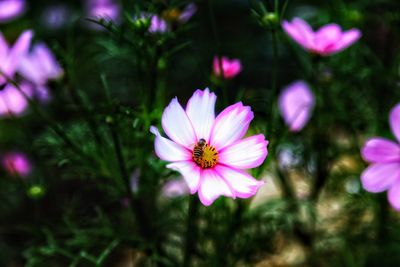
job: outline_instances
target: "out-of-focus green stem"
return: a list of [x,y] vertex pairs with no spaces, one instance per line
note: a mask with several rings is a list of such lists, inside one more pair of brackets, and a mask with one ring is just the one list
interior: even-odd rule
[[276,171],[279,181],[281,185],[281,188],[285,197],[288,198],[289,201],[292,202],[295,200],[295,195],[294,191],[289,182],[286,178],[287,176],[287,174],[282,171],[279,166],[277,166]]
[[272,39],[272,51],[273,57],[272,76],[271,87],[273,91],[273,99],[274,97],[274,100],[277,95],[277,78],[278,58],[278,52],[277,37],[277,33],[276,29],[273,29],[271,33]]
[[320,75],[321,63],[321,57],[318,56],[313,58],[313,75],[312,80],[316,85],[317,89],[315,93],[317,101],[316,102],[316,109],[318,116],[316,116],[316,129],[314,134],[315,146],[315,151],[317,152],[316,161],[316,170],[315,181],[312,190],[311,195],[311,199],[315,202],[319,196],[321,191],[325,185],[329,174],[328,166],[329,166],[327,151],[327,147],[329,146],[325,129],[324,120],[323,122],[325,112],[324,105],[325,97],[327,97],[326,90],[322,90],[320,87],[320,83],[317,77]]
[[[125,187],[126,193],[129,199],[131,208],[133,215],[137,218],[142,235],[146,238],[151,238],[152,234],[150,230],[150,226],[147,219],[147,215],[139,201],[135,198],[132,192],[130,180],[125,161],[123,156],[121,144],[119,136],[116,129],[117,125],[113,117],[107,117],[106,121],[109,127],[109,128],[113,142],[121,177]],[[108,85],[106,78],[102,73],[101,78],[103,85],[104,93],[109,104],[112,104],[111,97],[109,90]]]
[[287,0],[285,0],[283,4],[281,12],[280,17],[283,17],[286,11],[287,6],[289,1]]
[[222,56],[221,49],[221,44],[218,33],[217,26],[215,19],[215,15],[213,3],[213,0],[209,0],[208,2],[209,10],[209,16],[212,30],[214,38],[216,45],[216,52],[218,61],[218,65],[220,72],[217,78],[221,79],[222,83],[221,87],[223,102],[224,106],[227,106],[229,103],[228,94],[225,81],[225,76],[223,68]]
[[189,204],[187,222],[186,237],[184,251],[183,267],[188,267],[191,265],[192,255],[194,251],[196,246],[197,234],[197,229],[196,222],[198,215],[199,204],[199,200],[194,196],[189,195]]
[[84,116],[87,125],[98,147],[103,147],[102,140],[98,132],[98,128],[92,114],[93,112],[84,102],[80,94],[84,91],[80,90],[80,85],[75,81],[79,80],[77,78],[75,64],[75,41],[74,36],[76,27],[75,23],[68,28],[67,45],[67,49],[69,56],[64,56],[64,60],[66,63],[66,65],[69,81],[70,86],[66,86],[66,89],[72,101],[77,107]]
[[239,231],[242,225],[242,218],[243,214],[248,206],[241,200],[237,200],[236,203],[236,208],[232,215],[230,223],[225,232],[225,237],[224,239],[225,243],[224,250],[219,252],[222,257],[220,257],[220,261],[219,262],[220,266],[233,266],[227,264],[232,264],[232,262],[229,262],[228,256],[232,250],[235,236]]
[[[272,52],[273,56],[272,71],[271,85],[272,95],[271,99],[277,99],[278,95],[277,79],[278,59],[279,52],[278,49],[277,31],[274,27],[271,32],[272,42]],[[295,199],[293,190],[290,185],[285,176],[278,167],[277,170],[278,176],[284,196],[288,197],[292,201]],[[271,103],[270,118],[269,122],[272,127],[270,127],[271,135],[276,138],[276,129],[275,125],[278,125],[278,110],[275,102]]]
[[136,217],[138,221],[141,233],[143,237],[150,241],[152,241],[153,234],[151,230],[147,214],[143,208],[139,200],[135,198],[132,192],[129,174],[128,174],[125,161],[123,156],[120,138],[117,132],[115,123],[112,118],[108,118],[108,123],[113,142],[114,147],[121,176],[123,182],[125,187],[126,193],[130,201],[131,207],[133,213]]

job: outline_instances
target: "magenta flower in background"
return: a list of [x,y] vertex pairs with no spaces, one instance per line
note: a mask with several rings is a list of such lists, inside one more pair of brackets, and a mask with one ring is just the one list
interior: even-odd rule
[[142,12],[139,16],[135,17],[135,20],[140,21],[147,24],[147,22],[149,23],[148,30],[149,32],[153,34],[166,32],[170,30],[169,26],[166,20],[159,16],[155,14],[144,12]]
[[63,74],[63,70],[60,66],[55,57],[49,48],[43,43],[40,43],[35,45],[30,53],[25,55],[21,60],[18,67],[18,71],[23,77],[31,82],[37,86],[43,86],[50,80],[56,79],[60,78]]
[[8,77],[12,79],[18,66],[20,61],[25,55],[28,52],[33,34],[32,30],[25,30],[20,36],[11,49],[0,31],[0,86],[5,84],[7,80],[2,73]]
[[149,31],[151,33],[163,33],[169,30],[169,29],[168,25],[166,21],[160,17],[156,15],[151,15]]
[[175,180],[171,180],[164,184],[164,186],[162,188],[162,195],[168,198],[172,198],[182,196],[188,195],[190,192],[188,187],[184,179],[173,179]]
[[4,117],[21,116],[25,112],[28,107],[28,102],[26,98],[21,91],[25,93],[27,97],[32,97],[33,93],[32,87],[28,83],[24,82],[19,85],[20,91],[11,84],[7,84],[4,89],[0,91],[0,117]]
[[182,23],[186,23],[197,11],[197,7],[194,3],[190,3],[183,9],[179,16],[178,20]]
[[220,65],[218,56],[215,56],[213,62],[213,71],[214,73],[218,78],[221,74],[220,68],[222,64],[223,76],[226,79],[231,79],[238,75],[241,72],[242,68],[241,63],[239,59],[229,59],[226,57],[221,57],[221,63]]
[[[87,0],[86,4],[87,16],[93,18],[97,18],[97,19],[101,18],[105,20],[110,20],[114,22],[118,22],[120,15],[120,11],[121,13],[120,7],[115,1],[111,0]],[[90,26],[94,29],[100,30],[104,28],[91,22]]]
[[307,123],[310,118],[313,109],[315,104],[315,98],[312,92],[309,87],[305,82],[301,81],[297,81],[284,88],[279,97],[278,103],[280,112],[286,124],[292,132],[297,132],[301,130]]
[[357,29],[353,29],[343,32],[340,26],[336,24],[328,24],[322,27],[315,32],[313,30],[307,22],[299,18],[295,18],[290,22],[284,21],[282,25],[283,29],[289,36],[306,50],[310,52],[325,56],[337,53],[345,49],[357,41],[361,36],[361,32]]
[[25,12],[26,8],[26,4],[25,0],[1,0],[0,3],[0,23],[5,23],[13,20],[19,17]]
[[248,198],[254,195],[263,183],[250,176],[245,170],[261,166],[268,153],[267,148],[268,142],[262,134],[252,136],[242,139],[246,133],[253,118],[253,113],[250,107],[244,105],[240,102],[226,108],[215,118],[215,110],[216,95],[207,90],[197,90],[189,100],[185,111],[175,97],[164,111],[162,117],[162,128],[170,139],[162,137],[157,128],[152,126],[150,130],[155,136],[155,152],[160,159],[170,162],[167,167],[181,173],[186,182],[191,194],[198,193],[201,202],[207,206],[212,204],[218,197],[223,196],[234,198]]
[[28,158],[24,153],[18,152],[12,152],[5,154],[2,158],[2,163],[3,167],[7,172],[9,175],[16,176],[24,177],[28,176],[31,172],[32,170],[32,166]]
[[394,142],[385,138],[379,137],[374,137],[366,141],[361,151],[362,158],[371,164],[361,175],[361,182],[364,189],[369,192],[376,193],[388,190],[388,200],[392,207],[398,211],[400,211],[400,133],[400,104],[397,104],[391,111],[389,117],[389,121],[392,132],[398,141]]

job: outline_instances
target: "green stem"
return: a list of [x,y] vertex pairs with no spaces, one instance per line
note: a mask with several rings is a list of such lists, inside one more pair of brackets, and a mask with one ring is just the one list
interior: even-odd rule
[[198,216],[199,204],[199,200],[194,196],[189,196],[189,205],[187,221],[187,225],[186,238],[184,250],[184,254],[183,267],[190,267],[191,263],[192,255],[195,249],[196,245],[197,233],[196,220]]
[[[127,170],[125,161],[123,156],[120,139],[116,129],[117,125],[116,126],[113,117],[108,117],[106,120],[108,124],[112,139],[116,155],[120,173],[122,181],[125,187],[126,193],[130,202],[130,206],[133,214],[136,218],[139,224],[140,230],[143,237],[148,240],[153,238],[152,237],[151,229],[147,213],[145,211],[139,199],[135,198],[132,192],[129,175]],[[103,86],[105,96],[107,101],[109,105],[112,105],[111,96],[105,74],[101,74],[101,79]]]
[[131,205],[130,206],[135,217],[137,218],[142,236],[148,240],[152,240],[153,235],[150,229],[150,225],[149,223],[148,216],[140,202],[140,200],[135,198],[132,191],[131,186],[129,175],[127,171],[126,164],[123,156],[120,139],[118,133],[117,135],[116,126],[112,120],[108,123],[116,155],[121,177],[125,187],[126,193],[129,199]]
[[272,45],[273,61],[272,78],[271,87],[273,91],[273,99],[275,99],[275,97],[277,94],[277,77],[278,59],[278,52],[277,37],[277,33],[275,29],[273,29],[271,33],[272,35]]
[[283,4],[280,16],[281,19],[283,17],[286,11],[287,6],[289,1],[287,0],[285,0],[284,4]]
[[285,197],[289,199],[290,202],[295,201],[295,194],[291,186],[290,185],[289,181],[287,181],[286,176],[287,178],[287,174],[282,171],[278,165],[276,169],[277,177],[281,185],[281,188]]
[[229,104],[228,93],[226,89],[226,85],[224,82],[225,79],[222,61],[221,44],[218,33],[217,26],[215,19],[215,15],[213,3],[213,0],[209,0],[208,2],[209,10],[209,16],[214,39],[216,46],[216,51],[218,62],[220,72],[217,78],[220,79],[223,84],[221,86],[223,101],[222,101],[225,107]]
[[[236,208],[233,214],[232,215],[231,221],[227,230],[225,233],[225,240],[226,244],[225,248],[223,252],[219,252],[223,255],[220,262],[220,266],[228,266],[228,257],[227,257],[229,253],[233,256],[235,256],[234,254],[230,253],[232,251],[234,239],[236,235],[239,231],[242,225],[242,216],[246,208],[245,202],[238,200],[236,202]],[[230,262],[230,264],[232,264],[233,265],[234,264]]]

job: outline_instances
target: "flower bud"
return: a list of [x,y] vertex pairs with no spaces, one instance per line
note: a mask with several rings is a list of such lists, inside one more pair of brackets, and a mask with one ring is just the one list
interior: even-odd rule
[[266,12],[262,18],[262,23],[264,26],[271,27],[275,27],[279,25],[279,15],[273,12]]
[[43,186],[39,185],[32,185],[32,186],[28,188],[27,193],[28,196],[33,199],[38,199],[42,197],[45,193],[45,188]]

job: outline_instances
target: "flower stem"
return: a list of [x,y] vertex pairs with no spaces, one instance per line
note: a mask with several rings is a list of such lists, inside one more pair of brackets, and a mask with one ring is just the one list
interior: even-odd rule
[[[122,181],[125,187],[126,193],[128,197],[130,204],[131,209],[133,214],[137,219],[142,236],[147,240],[152,239],[153,236],[150,227],[148,216],[141,204],[139,199],[135,198],[132,192],[130,180],[125,161],[123,156],[120,139],[116,129],[118,125],[116,123],[112,117],[108,117],[106,120],[110,131],[116,155]],[[109,91],[108,84],[106,78],[102,73],[101,78],[105,95],[108,103],[112,106],[111,96]]]
[[199,201],[196,197],[192,196],[189,196],[189,205],[187,221],[187,227],[185,245],[184,250],[184,254],[183,267],[190,267],[193,251],[195,250],[197,235],[197,231],[196,220],[198,216],[199,205]]
[[[236,209],[231,215],[229,226],[224,230],[223,235],[222,241],[223,241],[222,245],[218,250],[217,254],[218,266],[231,266],[234,264],[231,262],[229,262],[230,258],[227,256],[232,253],[235,238],[237,233],[239,232],[243,222],[243,214],[246,210],[248,206],[241,200],[236,200]],[[231,259],[233,261],[236,259]]]
[[273,61],[272,76],[271,83],[271,87],[273,91],[273,96],[274,98],[277,94],[277,77],[278,59],[278,54],[277,35],[276,29],[272,29],[272,33],[271,31],[272,37],[272,45]]
[[219,72],[218,79],[221,79],[222,83],[221,88],[224,106],[227,106],[229,103],[228,94],[225,82],[224,81],[225,79],[222,60],[221,45],[217,28],[217,25],[215,19],[215,15],[213,3],[213,0],[209,0],[208,2],[209,6],[209,17],[210,19],[211,27],[216,45],[216,51],[218,62]]

